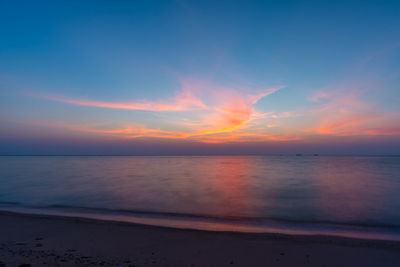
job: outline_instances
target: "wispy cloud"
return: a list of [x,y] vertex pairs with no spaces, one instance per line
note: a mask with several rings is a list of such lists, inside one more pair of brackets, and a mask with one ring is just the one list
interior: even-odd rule
[[332,86],[318,90],[308,97],[309,104],[298,110],[277,111],[271,110],[264,106],[262,111],[256,109],[256,105],[261,99],[281,90],[282,86],[257,90],[250,88],[234,88],[221,86],[200,80],[181,79],[181,90],[177,92],[167,100],[154,101],[150,100],[137,100],[117,102],[84,99],[46,94],[31,94],[31,96],[74,105],[112,109],[142,110],[154,112],[162,122],[162,127],[153,124],[123,123],[114,123],[112,127],[96,126],[59,124],[54,126],[76,131],[119,138],[142,138],[183,139],[198,142],[214,143],[237,142],[292,141],[292,140],[311,139],[316,135],[324,136],[389,135],[395,135],[400,134],[400,126],[392,124],[400,114],[388,114],[377,109],[373,102],[367,101],[364,96],[370,89],[366,81],[353,81],[336,86]]
[[[78,131],[85,131],[89,133],[104,134],[119,136],[126,138],[151,137],[160,138],[188,138],[200,141],[211,140],[241,140],[240,136],[252,136],[248,133],[241,133],[237,132],[249,122],[256,118],[260,113],[254,109],[254,105],[262,98],[274,93],[282,88],[282,86],[260,90],[255,90],[248,88],[243,88],[237,89],[218,86],[207,82],[187,79],[181,79],[182,90],[178,92],[168,101],[135,100],[127,102],[111,102],[76,98],[46,94],[31,93],[30,95],[36,97],[53,101],[82,106],[116,109],[141,110],[166,113],[165,112],[175,111],[175,113],[165,118],[172,120],[176,119],[176,112],[180,113],[184,115],[188,112],[192,112],[192,116],[190,119],[186,118],[176,124],[187,128],[187,131],[171,131],[159,129],[149,128],[144,125],[125,126],[114,129],[89,128],[84,126],[67,126],[71,129],[73,128]],[[255,137],[261,135],[251,134]]]
[[367,101],[363,95],[371,89],[363,86],[357,86],[357,84],[352,83],[347,85],[343,85],[337,88],[316,92],[309,100],[317,104],[317,106],[307,111],[309,117],[313,118],[314,126],[310,129],[305,130],[307,133],[324,135],[339,136],[370,135],[378,135],[399,134],[400,132],[396,130],[397,128],[392,126],[396,119],[392,114],[378,110],[373,101]]
[[58,95],[51,94],[35,93],[30,93],[31,96],[48,100],[70,104],[81,106],[115,109],[137,110],[154,111],[162,112],[163,111],[182,111],[199,108],[206,108],[205,104],[199,99],[193,96],[190,91],[184,90],[176,94],[176,97],[167,102],[165,101],[154,101],[142,100],[130,101],[112,102],[96,100],[84,99],[70,97]]

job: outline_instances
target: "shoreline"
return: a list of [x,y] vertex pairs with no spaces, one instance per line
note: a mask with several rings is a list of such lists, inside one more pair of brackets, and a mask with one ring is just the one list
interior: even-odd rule
[[8,212],[18,214],[22,214],[42,216],[49,216],[82,219],[91,219],[97,221],[119,222],[123,223],[145,225],[160,227],[191,230],[240,233],[269,234],[279,234],[293,236],[328,236],[367,240],[400,241],[400,230],[398,227],[388,226],[389,227],[380,226],[345,224],[340,224],[320,222],[308,223],[306,222],[258,218],[252,219],[244,218],[237,219],[233,218],[212,217],[199,215],[173,214],[168,214],[152,212],[144,212],[109,210],[76,207],[46,208],[23,206],[16,206],[12,207],[0,206],[0,212]]
[[30,264],[34,266],[92,266],[96,265],[115,266],[304,266],[400,266],[400,241],[361,239],[345,237],[317,235],[294,235],[267,233],[247,233],[223,231],[207,231],[191,229],[180,229],[123,222],[74,217],[32,214],[23,214],[0,210],[0,261],[7,266],[18,266],[18,264]]

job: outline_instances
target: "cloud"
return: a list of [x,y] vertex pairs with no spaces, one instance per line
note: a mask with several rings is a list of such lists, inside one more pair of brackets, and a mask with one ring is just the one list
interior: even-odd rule
[[311,140],[317,135],[335,137],[339,136],[374,135],[398,135],[400,127],[394,124],[400,114],[388,114],[378,110],[373,103],[366,100],[365,94],[369,89],[364,83],[351,82],[318,90],[308,98],[310,104],[301,109],[276,112],[264,106],[262,111],[256,109],[259,100],[281,90],[282,86],[257,90],[241,87],[229,87],[217,85],[206,81],[190,79],[181,79],[181,91],[175,93],[169,100],[152,101],[148,100],[136,100],[121,102],[111,102],[41,94],[31,94],[35,96],[54,101],[83,106],[115,109],[144,110],[156,113],[161,123],[113,123],[111,128],[104,125],[96,126],[59,124],[54,126],[85,133],[124,139],[141,138],[176,139],[208,143],[253,142]]
[[200,142],[209,143],[243,142],[280,141],[299,140],[301,137],[294,137],[279,135],[260,133],[243,132],[238,130],[214,132],[210,133],[198,132],[188,132],[170,131],[158,129],[150,129],[143,125],[138,125],[132,126],[133,125],[122,128],[107,129],[91,128],[84,126],[66,126],[71,129],[98,134],[112,135],[130,139],[131,138],[156,138],[179,139],[183,139]]
[[396,122],[396,118],[399,114],[394,115],[377,109],[376,105],[371,101],[367,101],[364,95],[370,89],[362,86],[357,86],[357,84],[352,83],[347,86],[343,85],[338,88],[324,91],[318,91],[309,99],[319,105],[307,111],[307,116],[313,119],[314,125],[311,129],[306,130],[307,133],[323,135],[340,136],[371,135],[383,135],[400,134],[396,127],[393,127],[393,123]]
[[160,112],[165,111],[182,111],[199,108],[206,108],[205,104],[200,100],[193,96],[189,91],[184,90],[177,94],[175,98],[168,102],[162,101],[153,101],[141,100],[126,102],[127,101],[115,102],[111,102],[95,100],[83,99],[68,97],[59,95],[47,94],[32,93],[28,95],[30,95],[35,97],[49,100],[59,102],[81,106],[115,109],[135,110],[156,111]]
[[[191,118],[183,117],[182,121],[175,124],[186,127],[188,131],[169,131],[158,129],[149,129],[143,125],[134,127],[130,126],[111,130],[103,129],[97,129],[81,127],[76,130],[135,138],[140,137],[175,138],[194,138],[198,140],[203,139],[201,136],[207,136],[216,134],[232,132],[242,127],[248,122],[257,117],[259,113],[253,107],[260,99],[274,93],[283,87],[279,87],[269,88],[257,91],[247,88],[236,89],[218,86],[207,82],[188,79],[182,79],[181,84],[182,90],[176,94],[170,101],[157,101],[139,100],[127,102],[112,102],[74,98],[47,94],[29,94],[32,96],[53,101],[82,106],[116,109],[143,110],[157,112],[165,112],[174,111],[180,113],[171,115],[166,114],[165,121],[175,121],[177,116],[184,116],[191,112]],[[236,138],[231,135],[229,139],[233,140]]]

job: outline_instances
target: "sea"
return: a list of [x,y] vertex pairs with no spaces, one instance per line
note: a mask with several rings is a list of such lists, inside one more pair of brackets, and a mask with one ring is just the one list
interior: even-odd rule
[[335,156],[313,155],[274,155],[270,156],[0,156],[0,210],[21,213],[66,216],[128,222],[168,227],[215,231],[312,235],[328,235],[371,239],[400,240],[400,156]]

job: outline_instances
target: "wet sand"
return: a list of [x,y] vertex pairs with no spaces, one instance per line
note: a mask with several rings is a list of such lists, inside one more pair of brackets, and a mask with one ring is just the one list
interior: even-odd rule
[[54,216],[16,214],[8,212],[0,212],[0,266],[320,266],[400,266],[400,242],[392,241],[366,240],[324,236],[299,236],[275,234],[255,234],[174,229],[136,224]]

